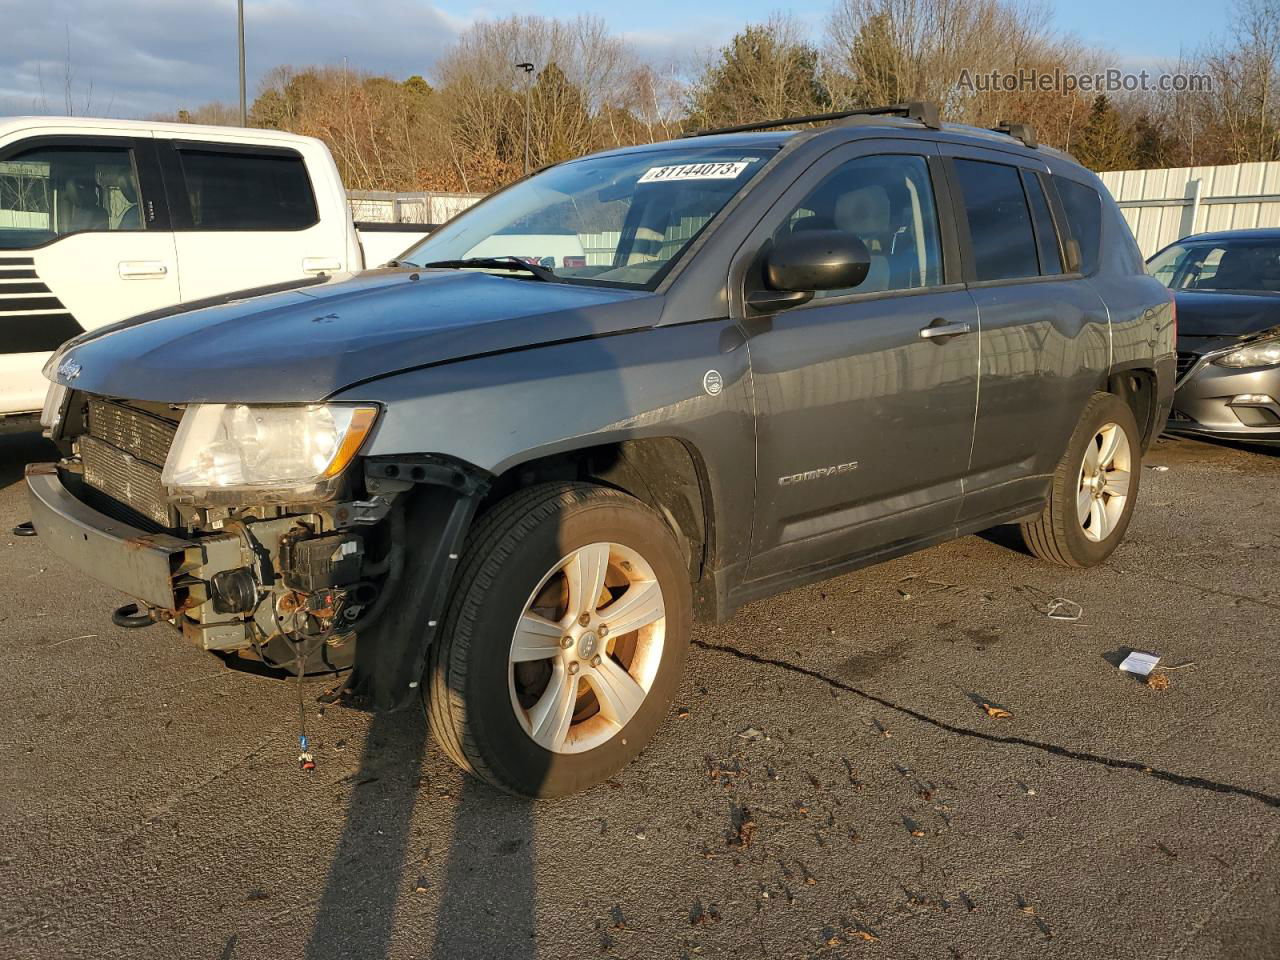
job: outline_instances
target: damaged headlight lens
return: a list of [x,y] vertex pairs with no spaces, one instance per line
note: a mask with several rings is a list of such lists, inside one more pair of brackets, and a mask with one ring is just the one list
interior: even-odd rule
[[378,412],[377,407],[333,404],[317,404],[302,406],[258,406],[219,404],[197,404],[186,409],[164,467],[161,481],[174,493],[195,493],[208,490],[253,490],[291,488],[303,493],[342,472],[354,457],[373,427]]
[[1260,341],[1237,349],[1212,360],[1216,365],[1232,368],[1247,368],[1280,365],[1280,338]]

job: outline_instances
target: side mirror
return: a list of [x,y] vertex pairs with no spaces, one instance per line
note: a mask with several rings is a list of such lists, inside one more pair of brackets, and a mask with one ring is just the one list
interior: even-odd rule
[[760,311],[775,310],[807,302],[815,291],[853,288],[864,281],[870,268],[870,254],[865,244],[856,236],[842,231],[828,230],[812,230],[793,234],[777,242],[765,257],[763,274],[767,289],[753,292],[747,299],[751,306]]

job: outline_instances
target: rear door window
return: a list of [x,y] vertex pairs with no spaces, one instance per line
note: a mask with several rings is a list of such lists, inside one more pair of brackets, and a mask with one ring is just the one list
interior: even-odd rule
[[315,225],[319,220],[315,197],[302,156],[290,151],[263,153],[208,150],[178,145],[193,229],[208,231],[296,231]]
[[1056,175],[1054,181],[1065,212],[1072,235],[1079,247],[1081,259],[1080,271],[1085,274],[1091,274],[1097,269],[1099,261],[1101,224],[1101,202],[1098,192],[1091,187]]
[[1038,276],[1040,272],[1035,233],[1018,169],[1004,164],[962,159],[953,161],[961,192],[961,201],[970,236],[975,281],[1004,280]]
[[1039,177],[1034,174],[1024,170],[1022,174],[1023,184],[1032,211],[1041,273],[1045,275],[1057,275],[1063,273],[1063,263],[1057,234],[1050,208]]
[[131,147],[80,146],[61,144],[24,149],[0,159],[0,249],[27,249],[44,245],[70,233],[142,230],[146,226],[141,214],[139,186]]

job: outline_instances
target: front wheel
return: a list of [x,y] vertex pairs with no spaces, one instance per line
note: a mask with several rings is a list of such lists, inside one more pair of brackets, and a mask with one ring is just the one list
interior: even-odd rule
[[1136,421],[1130,407],[1114,394],[1094,393],[1080,420],[1053,477],[1049,499],[1042,513],[1034,520],[1020,525],[1027,548],[1040,559],[1066,566],[1087,567],[1102,563],[1117,547],[1126,533],[1137,497],[1141,462],[1141,449]]
[[478,522],[468,542],[442,634],[431,652],[425,695],[433,737],[459,765],[504,791],[528,797],[560,797],[603,781],[640,753],[664,718],[682,674],[691,623],[691,594],[687,567],[671,532],[660,516],[630,496],[608,488],[579,483],[536,485],[499,503]]

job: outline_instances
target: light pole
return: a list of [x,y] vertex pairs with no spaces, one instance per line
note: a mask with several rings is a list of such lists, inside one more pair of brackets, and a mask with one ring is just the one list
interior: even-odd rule
[[529,172],[530,130],[530,99],[532,79],[532,73],[534,69],[534,64],[530,62],[522,62],[515,65],[518,70],[522,70],[526,75],[524,134],[524,173],[527,177]]
[[237,0],[238,24],[239,81],[240,122],[242,127],[247,127],[247,117],[245,67],[244,13],[244,0]]

